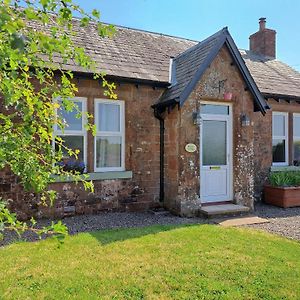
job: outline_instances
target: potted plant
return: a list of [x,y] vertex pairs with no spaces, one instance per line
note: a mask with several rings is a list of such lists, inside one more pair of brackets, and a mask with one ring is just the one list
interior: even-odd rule
[[67,160],[63,160],[62,162],[58,163],[61,168],[65,171],[67,171],[76,174],[76,173],[83,174],[85,169],[85,163],[81,161],[69,159]]
[[275,172],[271,172],[269,178],[269,184],[264,186],[264,199],[266,203],[277,206],[286,208],[291,207],[300,206],[300,171],[277,171]]

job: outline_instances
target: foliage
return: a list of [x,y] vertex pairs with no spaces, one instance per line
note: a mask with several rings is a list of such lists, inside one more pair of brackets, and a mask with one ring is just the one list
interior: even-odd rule
[[285,187],[300,186],[300,172],[298,171],[278,171],[274,172],[271,172],[269,178],[270,184],[273,186],[281,187]]
[[[93,73],[95,79],[102,81],[106,97],[116,98],[114,91],[115,86],[105,80],[104,74],[95,72],[96,67],[92,60],[85,54],[84,49],[74,44],[76,33],[73,29],[73,23],[72,18],[74,14],[79,15],[80,19],[80,26],[87,26],[90,22],[94,22],[92,26],[96,26],[101,36],[108,36],[113,34],[114,28],[99,23],[100,14],[96,9],[89,15],[71,0],[60,1],[56,0],[2,0],[0,7],[0,93],[1,97],[0,120],[0,169],[7,167],[17,176],[26,191],[33,191],[41,194],[41,203],[52,202],[55,197],[55,192],[47,190],[48,185],[54,180],[52,175],[69,175],[69,171],[61,167],[57,162],[61,161],[63,156],[63,150],[67,150],[70,156],[78,157],[78,149],[66,149],[63,139],[57,138],[58,151],[54,151],[52,145],[54,123],[62,130],[64,129],[64,121],[56,117],[55,111],[62,106],[67,112],[78,109],[74,103],[68,100],[76,94],[77,88],[73,80],[73,72],[64,69],[64,65],[71,61]],[[90,121],[92,116],[87,114],[88,123],[85,128],[94,132],[94,128]],[[72,170],[71,174],[76,181],[83,179],[79,173]],[[93,189],[93,182],[82,180],[86,189]],[[5,222],[2,217],[2,225],[9,222],[9,218],[3,210],[5,205],[0,212],[6,216]],[[61,98],[61,105],[52,99]],[[34,31],[33,27],[42,29]],[[19,6],[23,3],[24,7]]]
[[300,243],[263,232],[247,229],[231,228],[209,225],[195,225],[186,227],[164,226],[155,226],[142,228],[110,230],[68,236],[65,240],[64,246],[59,249],[50,239],[36,243],[19,243],[1,249],[0,268],[7,270],[4,276],[0,277],[0,293],[4,299],[300,299]]
[[3,229],[15,231],[20,238],[24,232],[29,230],[33,232],[40,238],[45,234],[51,235],[57,239],[61,243],[62,243],[64,236],[68,234],[67,227],[59,220],[56,224],[52,221],[50,226],[48,226],[41,228],[36,228],[37,222],[32,217],[29,222],[22,222],[18,220],[15,213],[11,213],[8,209],[3,201],[0,203],[0,239],[4,236],[1,232],[5,230]]

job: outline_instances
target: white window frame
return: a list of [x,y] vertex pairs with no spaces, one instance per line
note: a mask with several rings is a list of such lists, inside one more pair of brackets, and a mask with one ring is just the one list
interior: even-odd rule
[[[62,131],[56,123],[54,126],[53,137],[52,141],[53,149],[55,149],[55,137],[58,136],[83,136],[84,143],[83,148],[84,154],[83,152],[83,157],[86,168],[87,168],[87,131],[85,127],[87,123],[86,115],[87,109],[87,98],[85,97],[74,97],[67,100],[73,101],[80,102],[82,103],[82,130],[70,130],[66,129],[66,128]],[[56,102],[60,101],[59,97],[58,99],[55,99],[55,103]],[[56,116],[57,114],[57,108],[56,110]]]
[[[121,171],[125,171],[125,102],[121,100],[109,100],[105,99],[95,98],[94,103],[95,107],[94,108],[95,123],[96,129],[96,134],[94,138],[94,172],[98,172]],[[97,137],[102,137],[104,136],[112,136],[121,137],[121,166],[119,167],[107,167],[97,168],[97,158],[96,156],[97,152],[97,148],[96,150],[97,145],[96,143]],[[99,131],[98,128],[99,112],[98,108],[98,104],[110,104],[119,105],[120,109],[120,132]]]
[[294,152],[294,143],[296,142],[300,142],[300,136],[295,135],[295,118],[300,118],[300,113],[294,113],[293,116],[293,162],[295,157],[294,156],[295,153]]
[[287,112],[281,112],[273,111],[272,114],[272,128],[274,119],[273,116],[277,115],[280,116],[284,116],[284,120],[285,134],[284,136],[274,136],[273,133],[273,129],[272,132],[272,142],[273,144],[273,140],[276,139],[285,140],[285,161],[283,162],[273,162],[273,152],[272,155],[272,165],[275,166],[288,166],[289,164],[289,152],[288,154],[289,148],[289,141],[288,122],[289,120]]

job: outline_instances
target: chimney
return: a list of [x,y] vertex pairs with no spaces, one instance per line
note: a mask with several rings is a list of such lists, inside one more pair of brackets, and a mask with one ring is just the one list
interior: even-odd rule
[[276,58],[276,32],[275,30],[266,28],[266,18],[263,17],[259,19],[259,31],[253,34],[249,37],[250,43],[250,50],[258,54],[260,54],[266,56],[270,58]]

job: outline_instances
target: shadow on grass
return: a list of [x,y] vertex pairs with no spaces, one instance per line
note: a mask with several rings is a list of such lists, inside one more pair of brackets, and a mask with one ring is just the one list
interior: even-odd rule
[[151,235],[163,232],[169,231],[180,228],[192,226],[199,226],[200,224],[184,224],[180,225],[156,225],[144,227],[132,228],[110,229],[108,230],[104,230],[93,232],[88,233],[100,242],[103,246],[104,245],[116,242],[139,238],[147,235]]

